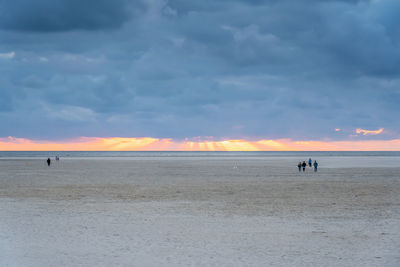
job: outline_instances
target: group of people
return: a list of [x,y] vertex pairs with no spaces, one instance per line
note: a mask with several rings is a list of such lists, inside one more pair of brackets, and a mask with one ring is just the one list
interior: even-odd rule
[[[313,164],[312,161],[312,160],[310,157],[308,161],[308,165],[311,169],[312,165],[314,168],[314,172],[317,172],[318,168],[318,164],[316,160],[315,159]],[[297,166],[299,171],[300,173],[302,168],[303,172],[305,172],[305,170],[307,166],[307,165],[306,161],[300,162],[302,161],[300,161]]]
[[[48,166],[52,165],[51,164],[51,160],[49,157],[46,161]],[[58,155],[55,157],[56,161],[60,161],[58,160],[60,159]]]

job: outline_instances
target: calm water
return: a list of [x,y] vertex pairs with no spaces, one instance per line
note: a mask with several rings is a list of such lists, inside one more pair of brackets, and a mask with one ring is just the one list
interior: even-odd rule
[[53,157],[57,155],[63,158],[101,157],[171,157],[294,157],[298,156],[303,157],[344,157],[348,156],[355,157],[353,156],[364,157],[400,157],[400,151],[380,151],[360,152],[352,151],[348,152],[328,151],[318,151],[306,152],[308,151],[284,152],[199,152],[177,151],[148,151],[144,152],[132,151],[0,151],[0,158],[20,158],[31,157],[36,158]]

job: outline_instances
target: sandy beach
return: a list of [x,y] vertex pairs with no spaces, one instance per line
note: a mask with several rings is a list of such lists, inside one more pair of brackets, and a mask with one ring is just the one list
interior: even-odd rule
[[248,266],[400,266],[400,157],[319,157],[320,169],[316,174],[309,167],[305,173],[299,173],[296,166],[299,159],[294,157],[183,157],[150,158],[84,158],[62,159],[48,167],[43,159],[0,159],[0,266]]

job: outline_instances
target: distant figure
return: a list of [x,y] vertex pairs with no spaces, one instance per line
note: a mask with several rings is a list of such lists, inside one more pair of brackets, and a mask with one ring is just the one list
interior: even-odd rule
[[305,169],[307,165],[305,161],[304,160],[302,164],[303,172],[305,172]]
[[59,156],[58,155],[55,157],[57,162],[58,160],[59,162]]
[[301,171],[302,164],[301,161],[300,161],[297,166],[299,171],[300,173]]
[[317,172],[318,164],[316,160],[315,159],[313,166],[314,164],[314,172]]
[[50,166],[51,162],[50,158],[48,158],[47,161],[48,166]]
[[312,160],[313,159],[309,158],[308,163],[308,164],[311,169],[312,165]]

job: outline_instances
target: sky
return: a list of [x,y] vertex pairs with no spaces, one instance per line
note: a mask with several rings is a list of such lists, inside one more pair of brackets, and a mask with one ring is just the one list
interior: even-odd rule
[[396,0],[182,0],[13,0],[0,0],[0,150],[49,149],[122,149],[275,150],[366,150],[400,150],[400,1]]

